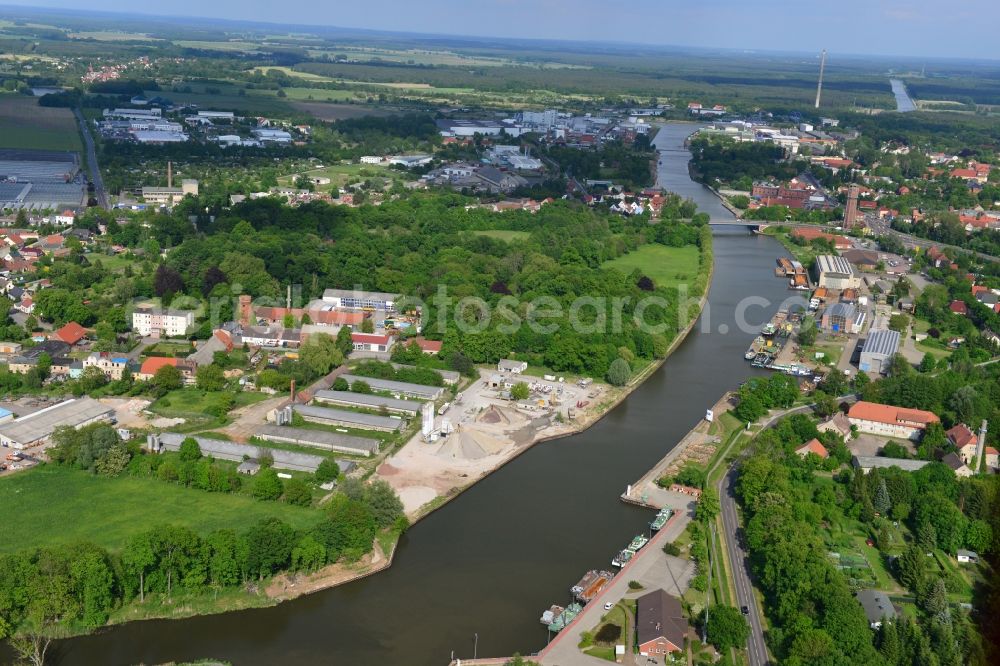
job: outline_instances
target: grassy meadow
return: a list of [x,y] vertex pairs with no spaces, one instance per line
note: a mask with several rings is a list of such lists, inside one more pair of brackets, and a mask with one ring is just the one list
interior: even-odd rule
[[149,479],[123,477],[111,478],[94,475],[84,471],[51,465],[45,465],[0,479],[0,505],[7,508],[0,548],[0,552],[13,552],[21,549],[80,540],[88,540],[113,550],[118,550],[129,536],[157,524],[166,523],[186,526],[201,534],[220,528],[243,529],[263,518],[278,517],[296,527],[304,528],[314,524],[318,517],[314,510],[276,502],[262,502],[244,495],[213,493]]

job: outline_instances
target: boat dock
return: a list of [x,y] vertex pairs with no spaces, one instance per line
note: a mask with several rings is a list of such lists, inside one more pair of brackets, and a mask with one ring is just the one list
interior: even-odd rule
[[[720,442],[718,437],[709,433],[711,425],[709,421],[702,419],[659,461],[636,482],[628,486],[620,498],[623,502],[659,511],[665,508],[682,511],[692,499],[688,496],[659,486],[656,481],[665,476],[673,476],[689,463],[704,465],[711,459]],[[734,407],[735,403],[731,393],[726,393],[711,409],[715,418]]]

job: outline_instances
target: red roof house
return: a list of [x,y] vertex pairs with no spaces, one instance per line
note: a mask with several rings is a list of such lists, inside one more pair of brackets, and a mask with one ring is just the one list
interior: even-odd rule
[[69,322],[54,333],[52,337],[70,345],[75,345],[86,336],[87,332],[82,326],[75,322]]
[[967,304],[963,301],[959,300],[953,300],[949,306],[949,310],[955,313],[963,316],[967,316],[968,312]]
[[814,438],[808,442],[797,448],[794,452],[800,456],[805,457],[810,453],[814,454],[823,459],[829,458],[829,454],[827,450],[818,439]]

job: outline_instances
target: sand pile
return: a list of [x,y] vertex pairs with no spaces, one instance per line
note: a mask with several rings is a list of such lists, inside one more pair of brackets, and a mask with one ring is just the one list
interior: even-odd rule
[[441,448],[437,453],[438,456],[455,459],[474,460],[497,454],[504,450],[507,446],[503,442],[487,434],[477,431],[460,428],[446,438]]

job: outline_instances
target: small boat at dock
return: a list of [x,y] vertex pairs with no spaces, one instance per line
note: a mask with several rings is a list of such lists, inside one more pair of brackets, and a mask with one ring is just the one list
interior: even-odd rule
[[611,572],[605,571],[589,570],[579,582],[570,589],[570,591],[574,598],[583,604],[587,604],[601,592],[608,583],[612,580],[614,576]]
[[632,550],[625,549],[618,553],[611,562],[613,567],[618,568],[624,567],[631,559],[636,554]]
[[556,615],[554,619],[548,626],[549,631],[557,633],[567,626],[584,608],[577,603],[573,603],[568,606],[560,613]]
[[655,533],[659,531],[664,526],[671,516],[673,512],[668,507],[660,510],[654,519],[650,524],[650,530]]
[[557,617],[563,613],[565,609],[564,607],[557,605],[552,605],[548,610],[544,611],[540,618],[540,623],[547,626],[551,625]]

